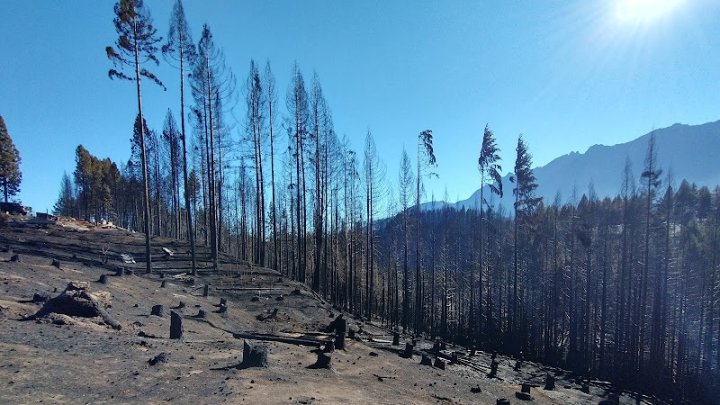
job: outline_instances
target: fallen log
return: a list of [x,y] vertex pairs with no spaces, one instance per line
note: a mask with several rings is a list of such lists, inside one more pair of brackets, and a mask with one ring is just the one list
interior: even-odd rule
[[233,332],[233,337],[240,339],[248,339],[266,341],[271,341],[290,344],[319,347],[325,344],[325,341],[321,340],[298,338],[282,336],[270,334],[246,332]]

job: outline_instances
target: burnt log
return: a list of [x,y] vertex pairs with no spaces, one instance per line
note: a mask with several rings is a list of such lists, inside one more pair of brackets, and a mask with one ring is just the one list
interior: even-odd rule
[[166,362],[168,358],[168,354],[164,352],[161,352],[161,353],[148,360],[148,364],[151,366]]
[[170,339],[181,339],[184,331],[182,322],[182,318],[179,313],[175,311],[171,311],[170,335]]

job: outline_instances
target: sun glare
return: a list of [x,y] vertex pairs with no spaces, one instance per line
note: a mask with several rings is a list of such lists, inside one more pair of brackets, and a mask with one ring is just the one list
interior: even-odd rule
[[659,18],[670,14],[682,4],[685,0],[617,0],[616,7],[616,15],[619,20],[632,23],[645,23],[650,22]]

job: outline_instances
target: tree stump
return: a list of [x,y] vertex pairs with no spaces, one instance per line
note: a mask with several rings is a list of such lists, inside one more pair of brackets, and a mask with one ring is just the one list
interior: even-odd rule
[[178,305],[172,309],[182,309],[186,307],[186,304],[182,301],[180,301]]
[[456,352],[452,352],[451,354],[451,358],[450,362],[451,364],[455,364],[458,363],[458,353]]
[[124,274],[124,269],[122,268],[119,268],[115,269],[115,276],[118,277],[122,277]]
[[166,288],[166,282],[164,279],[161,283],[160,288]]
[[435,358],[434,367],[438,368],[442,370],[445,370],[446,366],[446,362],[442,359],[438,357]]
[[545,378],[545,382],[544,389],[547,390],[553,390],[555,387],[555,377],[549,373],[547,373]]
[[424,354],[422,354],[420,365],[423,365],[432,366],[432,360],[428,355]]
[[228,308],[226,305],[222,305],[218,308],[217,313],[218,313],[222,314],[227,312]]
[[316,350],[317,358],[316,362],[312,365],[307,367],[313,369],[332,369],[331,353],[325,353],[321,350]]
[[206,284],[203,289],[203,297],[208,297],[209,295],[209,285]]
[[356,333],[354,329],[353,328],[349,328],[348,330],[347,337],[350,339],[356,339]]
[[496,378],[499,364],[497,361],[493,360],[492,361],[490,367],[490,371],[487,375],[487,378]]
[[108,276],[105,274],[104,274],[100,276],[98,282],[102,284],[108,284],[109,282]]
[[52,266],[53,266],[59,269],[61,268],[61,264],[59,260],[56,259],[52,259]]
[[400,345],[400,335],[398,332],[394,332],[393,335],[393,340],[392,344],[393,346],[397,346]]
[[326,342],[324,346],[324,352],[326,353],[330,353],[334,352],[335,348],[335,342],[332,340],[330,340]]
[[253,344],[245,340],[243,347],[243,360],[241,364],[241,368],[258,367],[268,367],[268,360],[267,347],[263,345],[259,344]]
[[447,343],[445,341],[441,340],[440,339],[440,344],[439,349],[442,350],[447,350]]
[[500,398],[496,400],[496,405],[510,405],[510,401],[508,399],[504,398]]
[[21,258],[20,258],[19,254],[15,254],[10,258],[10,262],[21,262]]
[[170,339],[181,339],[184,333],[182,322],[182,318],[179,313],[175,311],[171,311],[170,335]]
[[531,390],[531,385],[528,383],[522,383],[521,386],[521,392],[530,394]]
[[154,305],[151,309],[151,315],[152,315],[160,317],[164,317],[165,315],[165,309],[164,305]]
[[204,319],[207,317],[207,314],[205,310],[201,309],[199,309],[198,314],[194,317]]
[[438,354],[440,350],[440,340],[438,339],[436,339],[434,343],[432,348],[432,352]]
[[401,354],[400,352],[400,357],[407,358],[412,358],[414,347],[412,343],[406,343],[404,351]]

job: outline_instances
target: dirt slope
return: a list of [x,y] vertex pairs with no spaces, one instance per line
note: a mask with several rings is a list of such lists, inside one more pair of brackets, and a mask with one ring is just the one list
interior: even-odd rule
[[[345,313],[350,328],[363,331],[332,355],[333,370],[307,368],[317,360],[312,347],[278,342],[259,342],[268,346],[269,368],[236,368],[242,360],[243,339],[235,338],[233,332],[258,333],[309,340],[329,338],[321,330],[340,313],[300,284],[288,280],[272,270],[254,267],[225,258],[219,272],[205,272],[194,278],[186,274],[190,266],[185,243],[158,238],[153,244],[153,262],[164,274],[143,275],[143,236],[114,228],[103,229],[72,221],[50,224],[11,221],[0,228],[0,403],[157,403],[169,401],[180,403],[315,404],[494,404],[498,398],[509,398],[511,403],[525,403],[514,396],[522,381],[540,385],[530,390],[535,403],[576,403],[597,404],[607,393],[600,382],[590,385],[590,394],[582,393],[576,383],[565,380],[562,372],[527,363],[518,371],[513,371],[514,359],[499,357],[498,379],[486,378],[491,356],[481,352],[470,358],[462,348],[447,348],[446,355],[457,349],[465,364],[448,364],[446,369],[419,365],[419,354],[408,360],[397,355],[401,347],[390,345],[391,333],[373,324],[357,321]],[[58,296],[70,282],[88,282],[88,290],[105,303],[109,315],[122,325],[120,330],[112,329],[99,318],[56,315],[30,321],[23,319],[37,312],[43,304],[31,302],[35,293]],[[170,310],[183,315],[184,335],[181,340],[169,339]],[[556,390],[541,389],[547,371],[558,377]],[[162,317],[150,315],[153,305],[164,305],[166,314]],[[164,352],[167,360],[151,365],[148,360]],[[123,263],[120,254],[131,254],[138,263]],[[227,312],[219,312],[220,298],[227,299]],[[431,342],[419,341],[416,350],[429,349]],[[135,271],[135,275],[114,275],[122,268]],[[97,282],[102,274],[108,275],[108,284]],[[622,396],[621,403],[636,402],[628,396]],[[209,285],[209,297],[202,296],[205,284]],[[174,251],[172,256],[165,255],[162,246]],[[206,318],[196,317],[201,310],[206,312]],[[53,258],[59,260],[59,267],[52,265]],[[16,253],[21,261],[10,261]],[[471,392],[478,386],[482,392]]]

